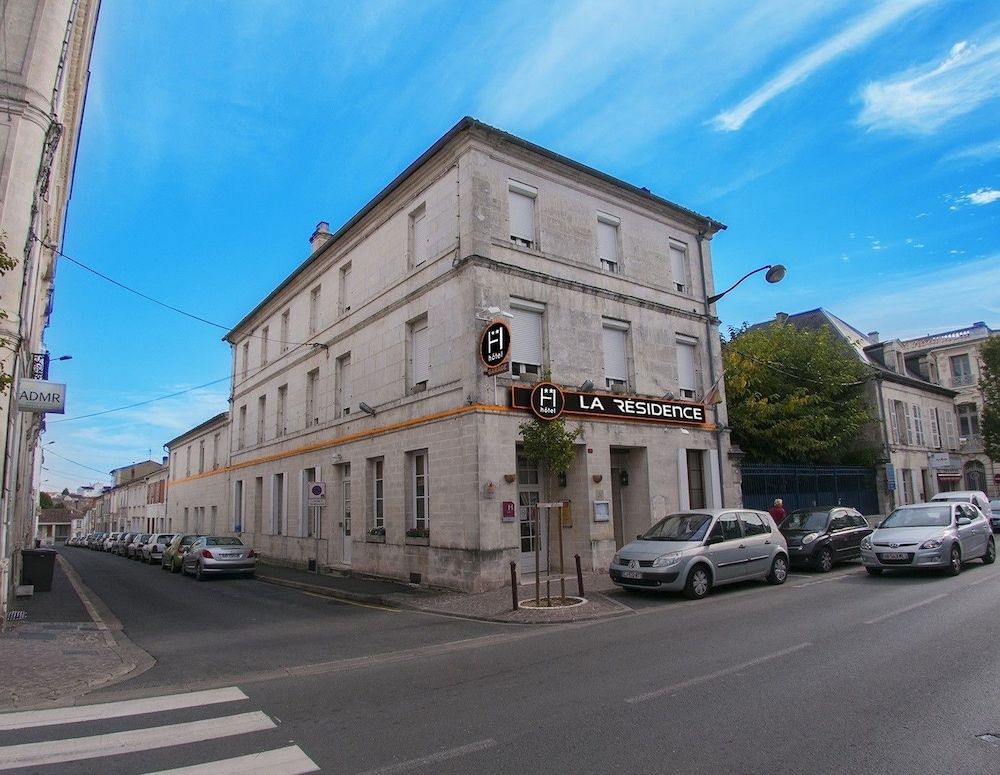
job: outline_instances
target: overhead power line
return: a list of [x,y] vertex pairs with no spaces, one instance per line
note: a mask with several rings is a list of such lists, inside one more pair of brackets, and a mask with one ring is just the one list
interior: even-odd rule
[[69,418],[51,419],[47,419],[47,423],[57,423],[90,418],[137,407],[178,396],[225,381],[228,381],[231,377],[227,376],[212,381],[170,394],[120,407],[115,408]]

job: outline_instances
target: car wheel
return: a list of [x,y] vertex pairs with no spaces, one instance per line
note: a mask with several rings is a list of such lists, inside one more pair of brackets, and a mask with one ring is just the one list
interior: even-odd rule
[[819,552],[816,561],[817,569],[821,572],[825,573],[831,571],[833,567],[834,561],[832,552],[829,547],[823,547]]
[[201,563],[198,563],[195,569],[195,576],[197,581],[201,582],[205,581],[207,577],[203,570]]
[[878,576],[882,574],[883,570],[882,568],[870,567],[866,566],[865,569],[868,575],[873,576]]
[[988,540],[986,552],[983,554],[982,560],[984,564],[993,564],[996,559],[996,547],[994,538],[991,536]]
[[957,576],[961,572],[962,564],[961,553],[959,547],[956,545],[952,545],[950,553],[950,560],[948,568],[948,574],[952,576]]
[[699,564],[694,567],[689,573],[684,589],[685,596],[690,599],[701,599],[705,597],[711,588],[711,580],[710,573],[707,567]]
[[166,558],[161,558],[161,570],[165,570],[164,571],[168,570],[168,567],[166,563]]
[[171,561],[171,565],[170,569],[172,573],[176,573],[182,571],[182,566],[176,561],[176,557]]
[[788,563],[786,557],[779,555],[774,558],[772,563],[771,570],[766,579],[770,584],[777,585],[783,584],[787,578],[788,568]]

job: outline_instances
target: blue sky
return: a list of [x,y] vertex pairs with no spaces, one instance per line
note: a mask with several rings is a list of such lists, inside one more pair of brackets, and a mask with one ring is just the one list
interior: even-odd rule
[[[718,290],[763,263],[784,263],[789,274],[778,286],[753,276],[718,305],[724,328],[823,306],[859,329],[904,338],[983,322],[1000,329],[1000,7],[996,3],[922,0],[804,3],[781,1],[447,2],[131,1],[101,8],[64,252],[95,271],[219,326],[198,322],[141,299],[64,259],[58,265],[54,314],[45,338],[53,356],[74,356],[52,365],[51,379],[68,383],[66,415],[49,415],[42,490],[109,481],[109,469],[163,454],[163,443],[227,408],[230,352],[220,338],[309,255],[308,237],[321,219],[336,229],[466,114],[728,224],[712,243]],[[181,396],[110,412],[181,391]]]

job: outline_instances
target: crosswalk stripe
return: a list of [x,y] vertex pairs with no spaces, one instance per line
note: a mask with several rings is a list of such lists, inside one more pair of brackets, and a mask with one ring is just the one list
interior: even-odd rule
[[30,711],[22,711],[0,714],[0,730],[11,730],[50,725],[88,721],[173,710],[249,699],[238,687],[228,687],[222,689],[208,690],[142,699],[72,707]]
[[0,770],[111,756],[179,745],[269,729],[277,727],[269,716],[259,711],[237,715],[94,736],[15,745],[0,748]]
[[315,772],[321,770],[297,745],[224,760],[215,761],[181,768],[158,771],[146,775],[197,775],[203,773],[212,773],[212,775],[299,775],[303,773]]

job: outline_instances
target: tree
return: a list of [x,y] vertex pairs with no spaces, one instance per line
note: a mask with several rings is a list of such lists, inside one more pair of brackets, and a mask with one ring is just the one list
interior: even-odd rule
[[1000,337],[993,336],[982,347],[979,354],[981,370],[979,383],[984,405],[981,427],[985,452],[992,461],[1000,461]]
[[[1,277],[16,266],[17,261],[7,253],[5,241],[7,235],[3,232],[0,232],[0,277]],[[0,394],[4,394],[12,381],[12,375],[6,373],[0,370]],[[0,319],[4,319],[8,317],[6,310],[0,309]],[[6,346],[6,341],[0,338],[0,346]]]
[[879,454],[879,448],[865,447],[862,433],[865,426],[874,420],[865,398],[865,382],[874,373],[857,358],[849,344],[834,334],[829,327],[809,329],[777,322],[765,327],[730,329],[730,337],[723,345],[728,414],[734,442],[743,449],[748,463],[847,464],[873,465]]
[[551,420],[534,419],[519,425],[523,441],[523,455],[532,463],[545,463],[550,473],[561,474],[567,473],[575,458],[573,443],[582,433],[582,428],[578,427],[572,431],[568,431],[562,418]]
[[49,509],[54,508],[52,497],[48,493],[44,492],[39,492],[39,505],[41,509]]

